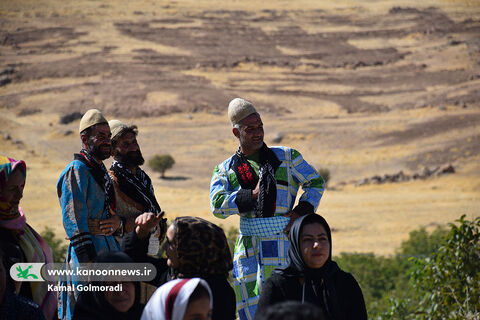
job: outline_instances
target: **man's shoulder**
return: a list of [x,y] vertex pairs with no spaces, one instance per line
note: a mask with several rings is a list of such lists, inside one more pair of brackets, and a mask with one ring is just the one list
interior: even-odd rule
[[73,160],[67,165],[61,173],[60,176],[59,181],[64,179],[64,177],[69,175],[76,174],[89,174],[89,167],[81,161],[77,160]]
[[215,167],[215,170],[221,170],[228,171],[230,167],[231,167],[233,163],[234,155],[231,156],[223,161]]
[[73,160],[65,167],[64,171],[73,170],[77,170],[81,171],[85,170],[89,170],[89,167],[83,162],[79,160]]
[[283,146],[272,146],[270,147],[269,147],[274,153],[280,161],[283,161],[287,159],[291,159],[295,157],[292,157],[299,152],[294,149],[289,147]]
[[137,168],[138,172],[140,172],[143,176],[146,179],[150,181],[151,181],[151,179],[147,173],[139,166]]

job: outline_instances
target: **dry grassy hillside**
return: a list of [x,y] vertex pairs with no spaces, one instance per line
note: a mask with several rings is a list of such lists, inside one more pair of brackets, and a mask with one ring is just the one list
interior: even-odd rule
[[[116,118],[136,124],[140,127],[139,139],[145,159],[161,153],[173,154],[176,166],[166,174],[170,179],[161,179],[147,168],[153,179],[159,202],[170,218],[181,215],[198,215],[227,226],[238,224],[236,216],[222,221],[210,215],[208,196],[209,181],[214,166],[233,153],[237,145],[226,117],[226,106],[231,98],[240,96],[251,100],[261,112],[265,125],[266,143],[293,146],[316,168],[329,168],[332,177],[319,209],[334,228],[334,252],[354,251],[390,254],[411,230],[423,226],[432,227],[452,221],[462,214],[472,217],[480,215],[480,5],[474,1],[344,1],[329,2],[311,1],[102,1],[4,0],[0,5],[0,153],[26,160],[29,171],[22,205],[30,223],[39,231],[48,226],[64,237],[55,184],[61,171],[79,149],[78,120],[67,124],[60,124],[60,116],[97,107],[110,119]],[[363,178],[403,171],[407,175],[452,163],[456,173],[396,183],[356,185]]]

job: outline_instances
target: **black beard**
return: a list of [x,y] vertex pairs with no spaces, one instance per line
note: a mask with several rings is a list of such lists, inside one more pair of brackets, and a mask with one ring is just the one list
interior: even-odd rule
[[115,152],[115,160],[122,164],[123,164],[129,167],[135,167],[140,166],[144,164],[144,159],[140,150],[136,150],[138,151],[132,151],[125,154],[122,154],[116,151]]
[[108,146],[107,144],[103,144],[99,146],[95,146],[91,140],[88,146],[88,151],[91,156],[102,161],[110,157],[111,153],[111,151],[105,152],[101,151],[101,149],[100,148],[104,146]]

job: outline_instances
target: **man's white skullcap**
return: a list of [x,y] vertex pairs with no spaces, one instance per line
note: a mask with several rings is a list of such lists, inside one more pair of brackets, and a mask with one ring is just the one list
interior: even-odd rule
[[106,119],[98,109],[89,109],[83,116],[80,121],[79,130],[80,133],[86,129],[94,125],[103,123],[108,124],[108,122]]
[[242,120],[248,116],[252,114],[257,112],[255,108],[252,103],[248,101],[241,98],[236,98],[232,100],[231,100],[228,107],[228,116],[232,124],[233,125],[237,124]]

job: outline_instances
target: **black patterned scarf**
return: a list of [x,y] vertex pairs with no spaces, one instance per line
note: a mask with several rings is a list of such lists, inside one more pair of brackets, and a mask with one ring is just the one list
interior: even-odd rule
[[[74,160],[78,160],[88,166],[92,175],[94,179],[102,189],[105,193],[105,203],[104,210],[108,208],[112,209],[114,213],[116,208],[115,201],[115,195],[112,181],[110,177],[106,168],[103,163],[99,163],[84,149],[82,149],[79,154],[74,154]],[[107,209],[107,217],[110,217],[110,213]]]
[[155,214],[160,213],[161,209],[155,197],[151,180],[145,172],[138,166],[136,170],[136,175],[132,174],[126,167],[125,165],[117,161],[114,161],[110,169],[113,171],[118,183],[120,190],[129,197],[136,202],[142,204],[145,209],[145,212],[151,212]]
[[234,156],[232,169],[234,170],[240,185],[244,189],[254,189],[260,179],[260,190],[254,209],[254,215],[257,217],[271,217],[274,215],[276,208],[276,195],[277,197],[276,181],[274,175],[281,162],[270,148],[269,149],[264,143],[259,152],[259,172],[258,177],[246,158],[242,153],[239,148]]

